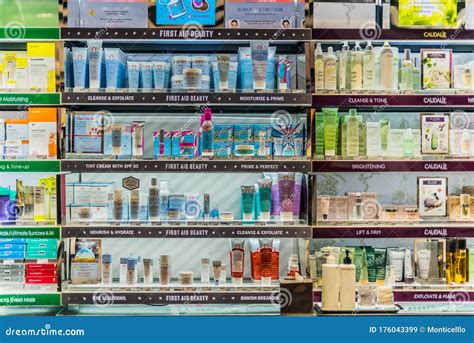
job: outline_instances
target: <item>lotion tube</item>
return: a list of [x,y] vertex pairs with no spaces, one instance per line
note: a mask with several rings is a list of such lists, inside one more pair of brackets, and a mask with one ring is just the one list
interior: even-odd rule
[[230,241],[231,245],[230,258],[231,271],[232,283],[235,285],[240,285],[243,283],[244,265],[244,249],[245,239],[231,239]]
[[128,79],[129,86],[129,90],[135,92],[137,91],[139,87],[140,73],[140,62],[127,61],[127,65]]
[[74,90],[80,90],[84,89],[88,87],[88,82],[85,80],[88,80],[88,67],[87,69],[88,52],[87,48],[73,47],[72,50],[73,72],[74,74]]
[[252,65],[253,87],[254,90],[262,90],[266,89],[266,76],[268,64],[269,48],[268,42],[264,41],[255,41],[251,43],[251,59]]
[[89,87],[92,89],[101,89],[101,81],[103,58],[102,41],[98,40],[92,40],[87,42],[87,46],[89,63]]

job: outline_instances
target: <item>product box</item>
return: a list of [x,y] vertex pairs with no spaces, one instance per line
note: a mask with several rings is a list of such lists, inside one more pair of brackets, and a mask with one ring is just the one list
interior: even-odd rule
[[77,239],[74,246],[72,253],[74,256],[71,263],[71,279],[72,283],[80,284],[83,283],[96,283],[100,281],[100,267],[101,245],[101,239]]
[[288,126],[273,127],[272,130],[274,156],[304,156],[304,145],[305,127],[303,123],[293,124],[290,123]]
[[404,155],[404,147],[405,133],[405,129],[389,129],[388,134],[388,152],[387,156],[392,157],[403,157]]
[[46,276],[30,277],[26,276],[25,279],[25,283],[30,284],[56,284],[57,282],[57,277]]
[[181,140],[181,131],[177,130],[172,130],[171,133],[171,148],[172,156],[175,157],[179,157],[181,152],[180,144]]
[[69,218],[70,222],[75,223],[87,221],[91,221],[92,219],[91,207],[88,206],[90,205],[77,204],[73,204],[69,206]]
[[58,268],[57,267],[56,263],[25,263],[27,272],[42,271],[40,270],[48,271],[55,270]]
[[272,129],[271,125],[267,124],[253,124],[253,139],[255,150],[255,155],[259,157],[268,157],[272,155]]
[[29,156],[35,156],[48,157],[52,158],[57,156],[57,110],[54,108],[34,108],[30,107],[28,111],[29,131]]
[[56,88],[56,73],[55,69],[56,65],[55,56],[55,43],[28,42],[27,45],[28,69],[28,88],[35,91],[54,92]]
[[43,178],[38,181],[38,185],[44,186],[44,203],[46,206],[46,210],[45,214],[47,220],[55,220],[57,217],[57,199],[56,180],[56,176],[51,177]]
[[23,283],[24,279],[25,278],[21,275],[17,275],[19,276],[1,276],[0,279],[0,284],[12,284]]
[[99,28],[148,28],[148,0],[68,0],[68,27]]
[[24,274],[24,270],[22,269],[1,269],[0,272],[0,277],[22,277]]
[[194,0],[190,1],[178,0],[162,0],[156,2],[156,25],[180,25],[192,23],[200,25],[216,25],[216,0]]
[[214,127],[214,143],[217,142],[232,142],[233,140],[233,125],[231,124],[215,124]]
[[6,250],[15,251],[23,251],[26,249],[26,245],[24,244],[16,244],[4,243],[0,243],[0,251]]
[[103,112],[85,112],[81,113],[75,112],[73,115],[73,152],[78,153],[102,153],[103,149]]
[[445,217],[447,214],[447,177],[418,177],[418,204],[420,217]]
[[154,156],[155,158],[160,157],[167,157],[171,156],[171,131],[167,130],[156,130],[153,135],[154,139]]
[[39,277],[57,277],[57,270],[55,269],[44,269],[28,270],[27,268],[25,275],[27,278],[30,277],[34,278]]
[[88,205],[90,202],[90,184],[82,183],[74,183],[73,190],[74,188],[74,192],[73,203],[76,204],[81,204]]
[[0,259],[24,259],[25,257],[25,251],[11,250],[0,250]]
[[23,91],[28,90],[28,57],[26,53],[19,53],[21,52],[17,53],[16,62],[16,89],[20,91]]
[[5,131],[6,135],[5,150],[5,156],[10,157],[24,157],[28,156],[29,152],[29,128],[27,119],[7,119],[5,122]]
[[214,147],[213,145],[214,151],[214,156],[224,158],[231,157],[233,144],[230,142],[214,142]]
[[451,88],[452,82],[452,50],[448,49],[421,49],[422,73],[422,89],[447,89]]
[[27,245],[27,249],[29,250],[34,249],[46,249],[48,250],[57,249],[57,240],[55,239],[28,239]]
[[451,0],[436,1],[416,0],[398,0],[398,24],[402,27],[418,27],[441,28],[443,29],[457,27],[458,25],[458,3],[462,3],[465,1]]
[[195,130],[184,130],[181,132],[180,147],[180,156],[184,157],[191,158],[195,156],[197,152],[197,134]]
[[448,196],[447,201],[447,214],[450,220],[459,220],[461,216],[461,207],[460,196]]
[[304,10],[305,0],[288,1],[282,0],[275,0],[270,2],[265,0],[249,0],[245,1],[237,0],[225,0],[225,28],[300,28],[304,27],[305,14]]
[[91,183],[89,186],[90,197],[89,202],[92,206],[103,205],[107,205],[109,201],[108,196],[109,193],[113,191],[113,189],[114,183]]
[[421,151],[425,154],[445,154],[449,153],[449,115],[439,114],[431,114],[421,113],[421,120],[422,142]]
[[[376,4],[375,0],[315,0],[313,4],[313,27],[319,29],[342,28],[348,28],[359,29],[361,33],[367,32],[367,39],[371,38],[370,34],[370,30],[375,28],[375,24],[384,29],[390,29],[390,0],[383,0],[380,4]],[[377,12],[382,13],[380,17],[381,22],[376,22]],[[343,21],[341,19],[343,15]]]
[[26,258],[29,259],[56,259],[57,257],[57,249],[30,249],[28,248],[26,252]]

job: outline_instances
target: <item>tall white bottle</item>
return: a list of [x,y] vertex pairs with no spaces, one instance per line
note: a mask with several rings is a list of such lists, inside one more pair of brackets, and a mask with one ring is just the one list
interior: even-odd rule
[[351,54],[351,90],[363,90],[363,54],[359,42],[356,42],[354,51]]
[[345,41],[339,55],[338,76],[338,86],[340,91],[346,91],[350,90],[350,78],[351,80],[350,71],[350,49],[347,41]]
[[375,90],[375,57],[371,41],[367,41],[367,46],[363,54],[363,90]]
[[405,49],[404,52],[404,59],[402,63],[401,76],[400,90],[405,91],[412,91],[414,82],[413,81],[414,66],[411,57],[411,53],[410,49]]
[[316,91],[320,91],[324,90],[324,59],[322,50],[321,43],[318,43],[315,52],[315,87]]
[[329,47],[326,55],[324,58],[324,90],[335,91],[337,90],[337,65],[336,56],[334,55],[333,48]]
[[394,75],[393,76],[394,70],[394,58],[393,51],[389,43],[390,42],[385,42],[380,52],[380,87],[382,91],[388,91],[392,90],[393,81]]
[[336,311],[340,309],[339,299],[340,285],[341,287],[340,272],[339,265],[336,264],[333,256],[329,255],[327,258],[326,264],[322,264],[322,309],[325,311]]

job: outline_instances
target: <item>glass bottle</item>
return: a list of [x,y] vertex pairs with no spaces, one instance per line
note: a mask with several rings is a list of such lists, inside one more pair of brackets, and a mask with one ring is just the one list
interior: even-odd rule
[[324,88],[324,61],[321,43],[318,43],[315,52],[315,87],[316,91],[322,91]]
[[413,90],[421,90],[421,71],[419,67],[418,59],[416,58],[414,58],[413,69]]
[[401,75],[401,87],[400,87],[402,91],[412,91],[413,89],[413,69],[414,69],[412,60],[411,59],[411,53],[410,49],[405,49],[404,52],[404,60],[402,64]]
[[359,156],[359,120],[357,114],[357,109],[350,109],[349,114],[347,120],[347,156],[351,156],[354,157]]
[[373,91],[375,88],[375,58],[373,48],[371,41],[368,41],[366,48],[363,55],[363,90],[369,90]]
[[467,256],[466,243],[466,239],[458,239],[456,244],[455,261],[455,282],[459,284],[465,283],[467,278]]
[[358,41],[357,43],[356,41],[354,50],[351,54],[351,90],[362,90],[363,86],[363,56],[361,48]]

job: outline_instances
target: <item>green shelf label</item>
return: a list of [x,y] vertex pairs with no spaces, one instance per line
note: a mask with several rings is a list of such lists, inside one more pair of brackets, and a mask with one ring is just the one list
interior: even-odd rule
[[39,306],[37,305],[47,306],[60,305],[60,294],[0,294],[0,306]]
[[13,227],[8,227],[4,228],[0,226],[0,239],[3,238],[53,238],[60,239],[60,227],[20,227],[19,228]]
[[60,93],[0,93],[0,105],[36,105],[60,105]]
[[60,172],[60,161],[54,160],[36,161],[6,160],[2,160],[0,163],[0,172]]
[[60,40],[60,28],[26,28],[20,25],[15,26],[0,27],[0,39],[7,40]]

